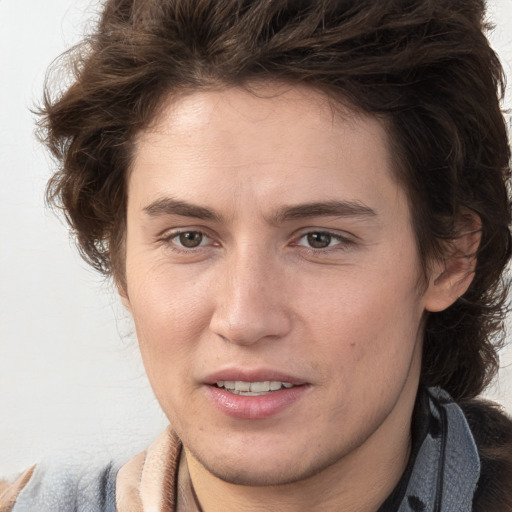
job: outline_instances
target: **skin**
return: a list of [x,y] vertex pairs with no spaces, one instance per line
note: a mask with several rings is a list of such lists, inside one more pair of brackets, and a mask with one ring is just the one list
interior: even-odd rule
[[[385,127],[377,120],[338,106],[335,112],[325,95],[309,89],[266,84],[255,94],[239,87],[197,92],[167,102],[151,127],[138,135],[128,190],[125,303],[133,315],[145,367],[156,396],[183,443],[192,482],[204,512],[238,510],[336,510],[375,511],[397,483],[407,463],[410,447],[410,422],[420,375],[422,331],[426,312],[447,308],[469,285],[468,270],[459,265],[447,272],[444,265],[435,263],[425,286],[418,286],[422,276],[406,193],[394,178]],[[304,385],[298,398],[268,418],[234,418],[213,405],[205,383],[214,372],[232,368],[256,372],[272,370],[285,373]],[[184,243],[198,243],[197,247],[184,247]]]

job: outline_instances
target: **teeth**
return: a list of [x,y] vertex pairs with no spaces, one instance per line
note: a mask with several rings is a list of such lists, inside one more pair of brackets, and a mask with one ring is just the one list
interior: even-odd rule
[[270,391],[270,384],[269,380],[264,382],[256,382],[250,383],[250,391],[253,392],[266,392]]
[[294,386],[293,384],[287,382],[271,381],[254,382],[238,381],[219,381],[215,383],[219,388],[223,388],[236,394],[243,394],[249,396],[255,396],[284,388],[288,389]]
[[239,381],[235,381],[235,391],[238,391],[247,392],[251,391],[251,383],[249,382]]

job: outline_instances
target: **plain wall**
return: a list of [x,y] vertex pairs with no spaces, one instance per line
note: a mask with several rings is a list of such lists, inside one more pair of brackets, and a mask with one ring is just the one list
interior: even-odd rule
[[[115,454],[128,449],[134,453],[148,444],[164,427],[166,422],[151,392],[140,361],[131,323],[110,284],[102,282],[78,257],[63,222],[45,208],[43,197],[45,184],[53,165],[33,136],[34,118],[30,111],[40,98],[45,70],[53,58],[77,41],[98,8],[99,3],[89,0],[0,0],[0,458],[0,475],[11,475],[56,450],[74,449]],[[489,17],[498,24],[490,38],[503,59],[507,74],[512,78],[512,0],[494,0],[490,5]],[[512,350],[503,354],[503,367],[499,381],[489,392],[512,412]]]

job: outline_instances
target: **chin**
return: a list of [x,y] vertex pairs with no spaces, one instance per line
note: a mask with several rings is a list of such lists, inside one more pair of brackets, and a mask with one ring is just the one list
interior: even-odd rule
[[222,464],[208,464],[204,461],[198,461],[213,475],[217,478],[229,484],[245,486],[258,487],[277,486],[290,484],[310,478],[322,470],[303,467],[280,467],[281,465],[270,467],[266,464],[262,467],[262,462],[258,468],[252,465],[246,464],[238,464],[230,466],[226,463]]
[[217,478],[230,484],[248,486],[275,486],[291,484],[309,479],[322,472],[337,462],[340,458],[340,453],[323,453],[319,450],[312,450],[308,455],[302,443],[291,451],[281,452],[277,449],[270,452],[264,449],[254,448],[241,454],[240,452],[230,456],[208,453],[206,457],[188,450],[195,459],[210,473]]

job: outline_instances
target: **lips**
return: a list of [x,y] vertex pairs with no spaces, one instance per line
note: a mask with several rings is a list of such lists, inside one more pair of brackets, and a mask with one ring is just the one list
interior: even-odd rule
[[228,416],[241,419],[264,419],[278,414],[299,400],[311,386],[304,380],[275,371],[243,371],[238,369],[219,372],[208,377],[205,382],[205,389],[208,398],[215,407]]

